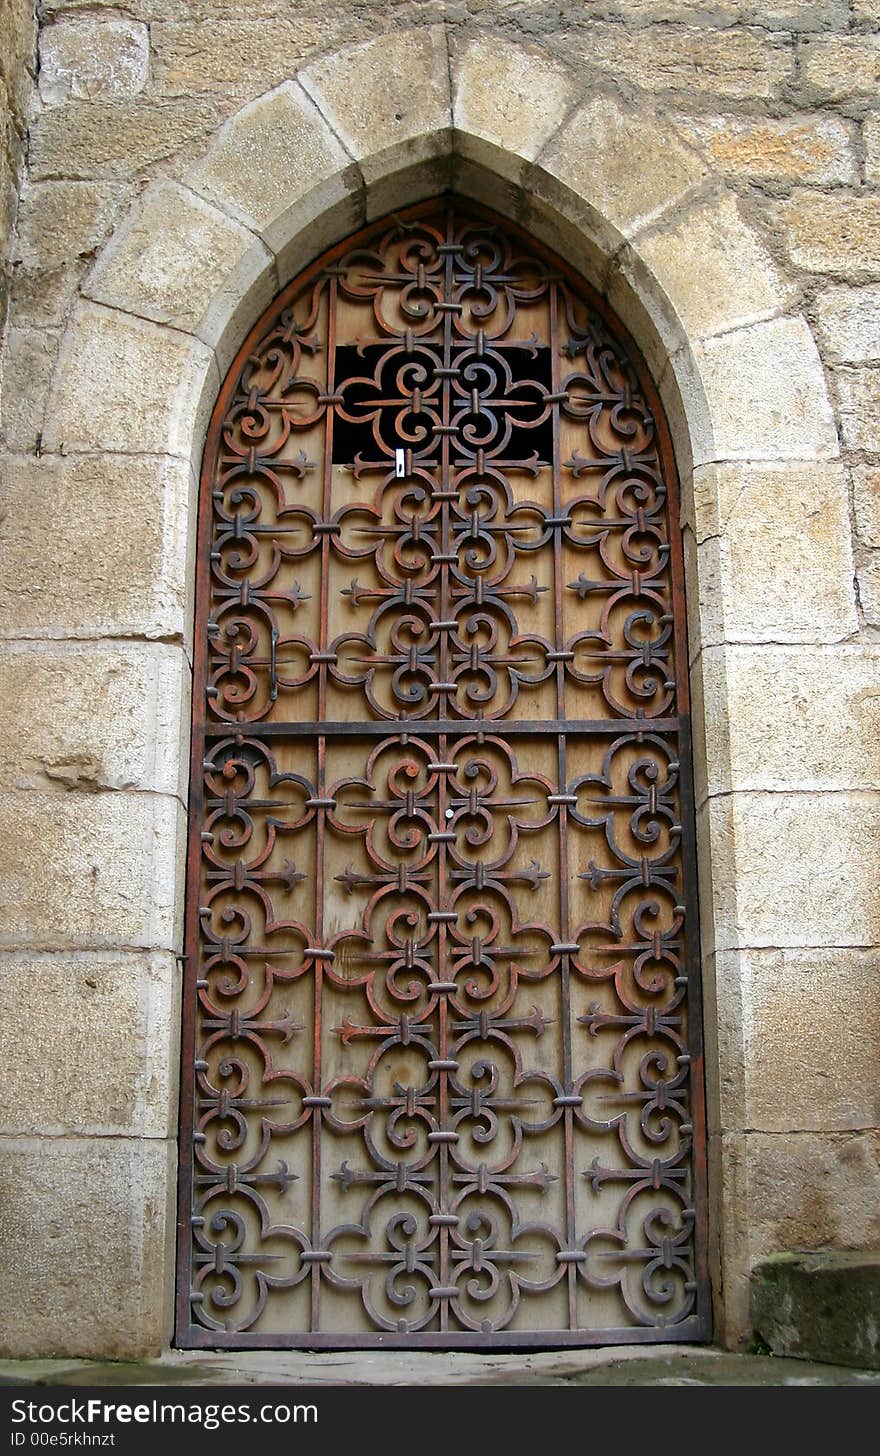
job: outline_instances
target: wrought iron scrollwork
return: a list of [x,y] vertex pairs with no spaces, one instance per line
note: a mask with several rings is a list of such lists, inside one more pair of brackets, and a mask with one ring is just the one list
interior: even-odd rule
[[204,469],[190,881],[179,1338],[186,1344],[553,1344],[699,1336],[706,1324],[703,1127],[684,645],[674,466],[655,392],[628,339],[589,289],[513,228],[475,209],[442,202],[381,223],[324,258],[276,301],[233,365],[213,417]]

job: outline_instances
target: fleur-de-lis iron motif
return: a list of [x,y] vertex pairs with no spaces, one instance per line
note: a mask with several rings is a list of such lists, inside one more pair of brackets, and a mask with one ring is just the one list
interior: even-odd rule
[[380,222],[323,257],[275,301],[232,365],[212,419],[203,472],[185,1025],[184,1131],[178,1339],[185,1345],[554,1345],[705,1336],[708,1316],[703,1116],[683,609],[674,462],[656,392],[631,342],[597,296],[536,244],[480,208],[441,201]]

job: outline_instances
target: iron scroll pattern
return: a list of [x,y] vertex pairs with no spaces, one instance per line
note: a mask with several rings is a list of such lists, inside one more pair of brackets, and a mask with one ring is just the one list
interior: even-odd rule
[[233,366],[212,423],[203,481],[202,675],[195,721],[186,1026],[191,1058],[186,1090],[179,1339],[192,1345],[539,1344],[698,1337],[705,1329],[698,984],[693,942],[686,720],[670,462],[650,386],[603,307],[550,257],[489,214],[439,203],[384,221],[326,258],[278,300]]

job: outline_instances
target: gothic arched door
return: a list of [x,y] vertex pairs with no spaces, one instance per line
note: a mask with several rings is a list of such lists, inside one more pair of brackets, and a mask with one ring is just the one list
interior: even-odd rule
[[276,299],[242,347],[222,388],[207,436],[200,517],[183,1079],[179,1343],[197,1346],[543,1346],[702,1338],[708,1333],[703,1098],[682,570],[673,453],[656,392],[631,341],[603,302],[564,265],[511,225],[475,206],[443,198],[381,221],[325,255]]

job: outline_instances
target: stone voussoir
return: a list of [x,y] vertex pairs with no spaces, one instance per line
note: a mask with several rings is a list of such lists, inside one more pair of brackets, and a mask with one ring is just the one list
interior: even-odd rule
[[216,343],[236,309],[249,317],[260,315],[278,289],[273,256],[255,234],[197,195],[170,180],[151,185],[101,255],[82,290],[88,298],[198,336],[208,344]]
[[477,37],[454,49],[452,77],[452,114],[457,152],[478,162],[485,161],[511,178],[519,178],[524,162],[533,161],[558,129],[579,91],[578,83],[571,70],[549,54],[491,36]]
[[351,158],[310,97],[297,82],[291,80],[239,110],[224,125],[208,152],[189,174],[186,181],[196,191],[257,233],[273,252],[288,242],[292,234],[362,187],[362,179]]
[[418,162],[451,151],[452,121],[448,48],[445,27],[435,26],[391,33],[310,64],[299,75],[299,81],[359,166],[365,183],[369,186],[383,177]]
[[206,379],[217,373],[211,348],[194,337],[103,305],[86,302],[79,305],[64,337],[53,394],[46,416],[43,444],[48,451],[87,451],[167,454],[188,460],[196,443],[201,444],[202,424],[197,413]]
[[548,143],[527,175],[527,187],[555,205],[572,194],[593,213],[595,241],[613,254],[623,240],[656,219],[707,178],[708,168],[697,152],[683,143],[647,107],[625,108],[614,98],[598,97],[585,103],[566,119],[566,124]]
[[813,335],[803,317],[772,319],[694,343],[694,352],[713,419],[717,460],[835,459],[839,452],[835,425],[822,365]]
[[[695,340],[764,320],[783,312],[793,301],[796,286],[783,276],[754,230],[743,218],[736,195],[724,192],[698,198],[668,220],[640,233],[617,255],[608,290],[610,304],[626,319],[627,310],[626,291],[634,289],[658,325],[665,308],[673,310],[666,327],[667,350],[672,352],[688,340]],[[700,269],[694,271],[694,252],[700,255]]]

